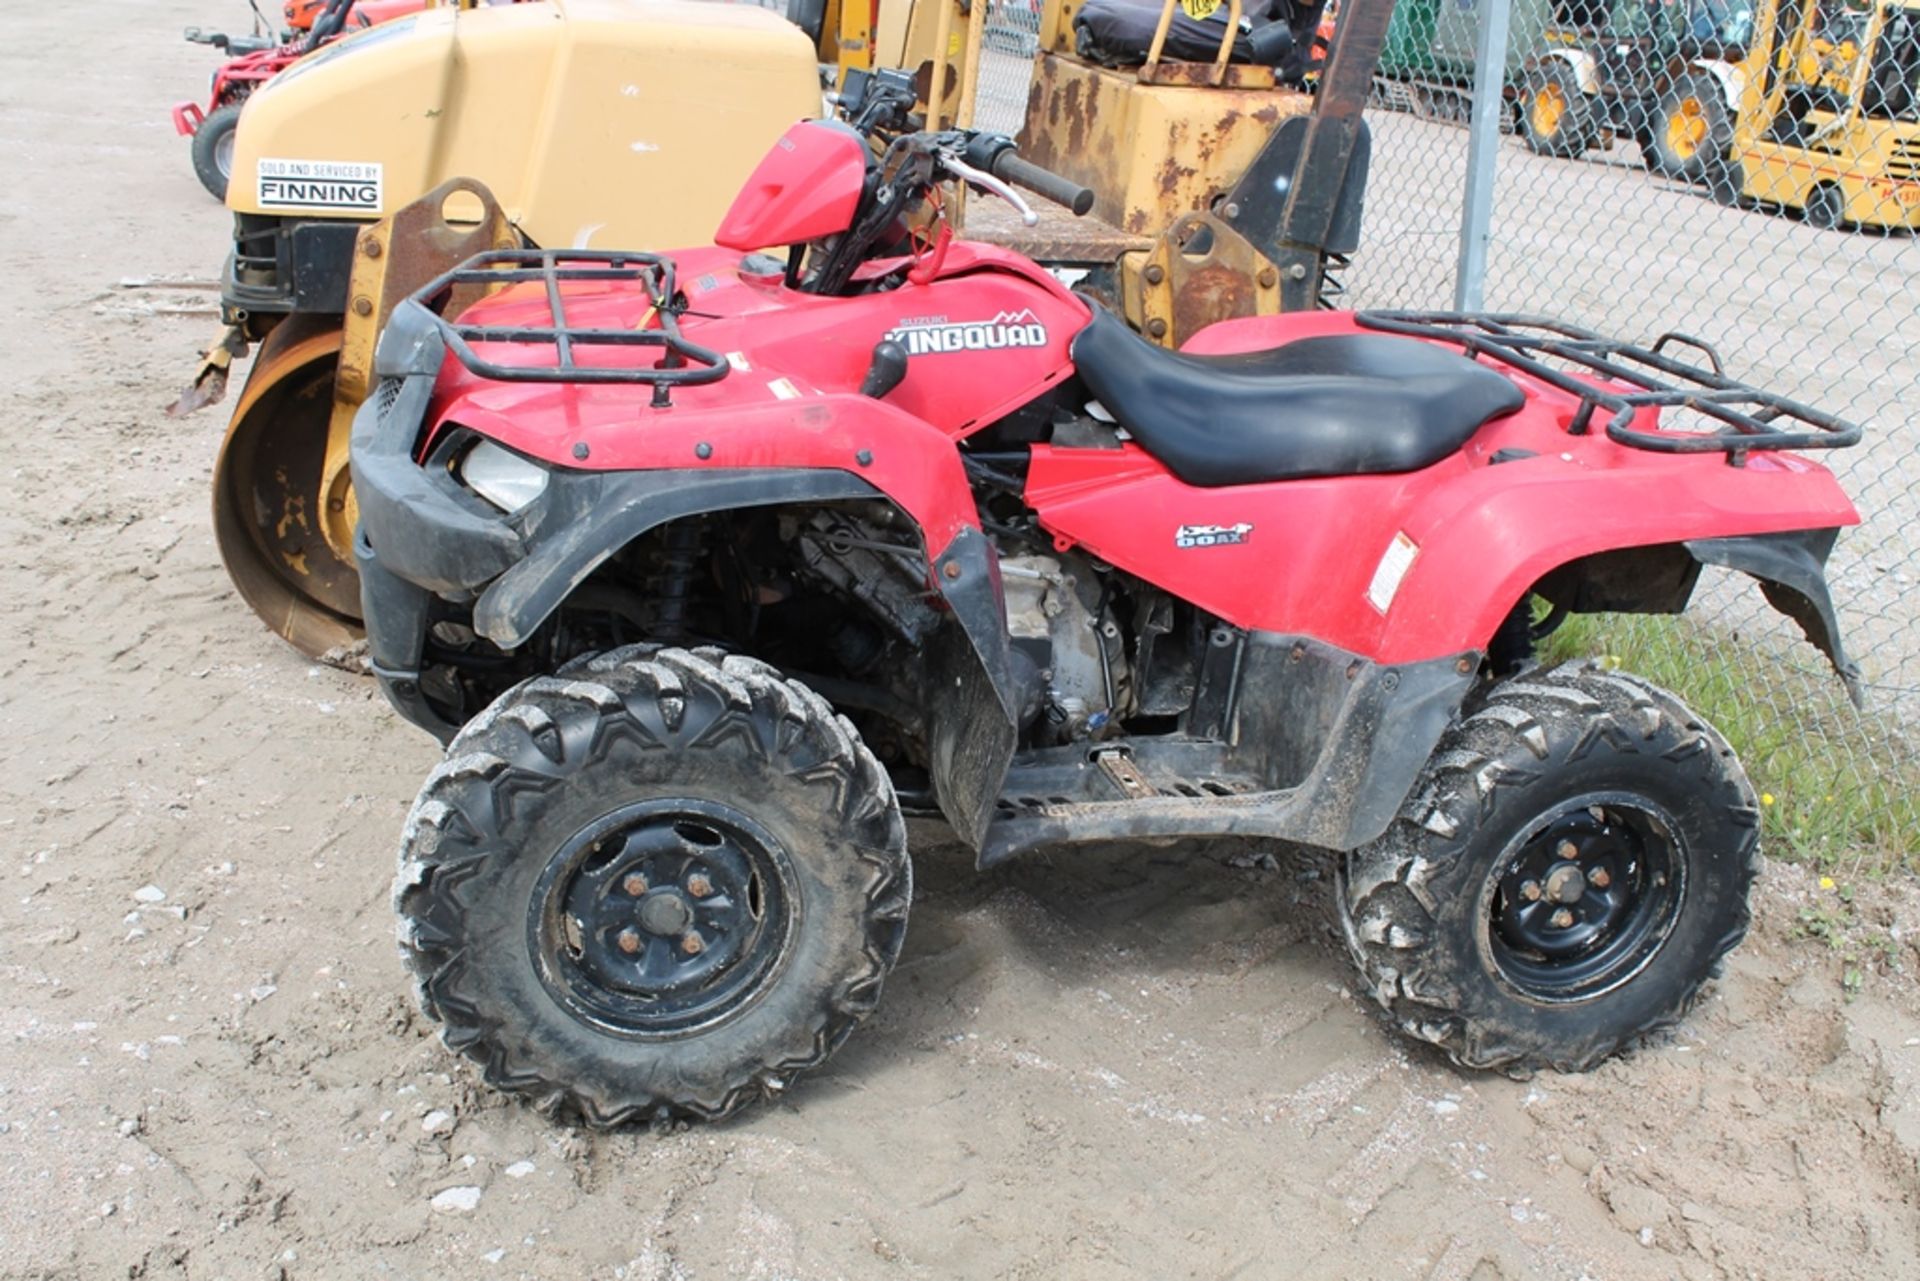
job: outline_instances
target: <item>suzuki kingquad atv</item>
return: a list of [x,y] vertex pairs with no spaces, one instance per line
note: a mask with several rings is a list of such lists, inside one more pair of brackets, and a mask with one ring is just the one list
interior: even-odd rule
[[901,948],[912,892],[903,813],[941,814],[985,867],[1070,843],[1226,836],[1278,838],[1344,852],[1337,907],[1366,984],[1400,1027],[1472,1067],[1582,1069],[1679,1017],[1747,926],[1760,820],[1753,792],[1725,740],[1671,694],[1617,671],[1530,663],[1532,640],[1571,610],[1679,611],[1704,564],[1747,571],[1849,679],[1822,568],[1837,531],[1858,518],[1831,474],[1796,451],[1851,443],[1857,428],[1652,349],[1508,317],[1319,312],[1224,322],[1176,353],[1155,347],[1020,255],[950,238],[939,207],[949,181],[1022,205],[1017,185],[1084,208],[1085,193],[1019,159],[1005,136],[911,132],[880,82],[848,125],[803,122],[768,153],[708,247],[667,254],[498,250],[444,275],[395,310],[351,442],[361,513],[357,544],[372,663],[393,706],[449,744],[405,825],[396,891],[403,949],[424,1009],[493,1084],[597,1124],[721,1117],[820,1063],[871,1010]]

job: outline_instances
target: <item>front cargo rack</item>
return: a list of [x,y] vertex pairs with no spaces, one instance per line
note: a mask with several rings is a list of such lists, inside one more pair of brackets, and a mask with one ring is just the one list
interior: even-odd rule
[[[1471,356],[1487,356],[1579,398],[1579,406],[1567,429],[1571,435],[1587,435],[1597,414],[1605,414],[1604,431],[1611,440],[1625,446],[1661,453],[1726,453],[1732,465],[1742,465],[1750,452],[1842,448],[1859,442],[1861,426],[1728,377],[1717,351],[1700,339],[1669,331],[1648,347],[1611,339],[1557,320],[1533,315],[1372,310],[1358,313],[1355,320],[1365,328],[1459,345]],[[1641,409],[1686,408],[1719,425],[1714,431],[1651,431],[1634,426]],[[1669,348],[1689,348],[1706,356],[1710,368],[1676,359]],[[1613,386],[1597,385],[1588,379],[1597,376]]]
[[[676,289],[672,259],[636,251],[536,250],[492,250],[473,256],[423,286],[411,296],[431,316],[451,352],[470,372],[495,381],[653,385],[653,406],[667,408],[670,386],[712,383],[725,377],[732,367],[724,357],[686,340],[677,323],[686,303]],[[607,329],[569,325],[561,285],[577,282],[631,282],[644,288],[659,328]],[[460,287],[482,291],[529,282],[542,282],[550,319],[548,325],[498,326],[467,324],[441,316],[439,307]],[[552,348],[556,363],[530,366],[489,361],[473,350],[475,343],[538,345]],[[661,357],[654,365],[581,365],[576,359],[576,348],[660,348]]]

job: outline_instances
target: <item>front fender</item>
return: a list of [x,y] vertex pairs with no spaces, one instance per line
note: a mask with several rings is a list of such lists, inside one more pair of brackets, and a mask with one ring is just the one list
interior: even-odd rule
[[1713,79],[1720,87],[1728,112],[1732,115],[1739,111],[1745,85],[1745,74],[1739,66],[1715,59],[1693,61],[1690,68]]
[[528,534],[526,555],[491,581],[474,605],[474,630],[504,650],[518,649],[600,565],[634,540],[662,524],[696,514],[796,503],[882,497],[872,485],[844,471],[768,469],[698,471],[676,470],[610,473],[553,473],[536,532]]
[[[531,538],[529,555],[493,581],[474,604],[474,629],[506,650],[521,646],[591,572],[622,547],[660,525],[690,515],[805,502],[888,498],[878,488],[847,472],[821,469],[757,469],[736,471],[660,471],[569,475],[543,525],[556,532],[549,538]],[[930,572],[954,624],[941,628],[929,646],[925,702],[931,778],[940,807],[957,834],[977,850],[982,842],[1017,742],[1017,694],[1012,674],[1003,596],[992,546],[979,529],[962,529],[934,559]]]
[[1583,50],[1575,48],[1553,49],[1539,58],[1540,64],[1561,63],[1568,69],[1575,83],[1582,92],[1590,95],[1598,93],[1600,88],[1595,58]]
[[[786,504],[861,499],[888,501],[914,519],[929,553],[928,574],[950,617],[929,647],[924,703],[935,793],[958,836],[979,847],[1015,747],[1018,695],[1012,676],[1004,603],[993,546],[973,521],[970,492],[953,443],[924,427],[906,432],[898,414],[879,405],[810,406],[763,432],[748,431],[745,414],[723,424],[695,414],[669,427],[590,438],[580,453],[620,463],[607,471],[552,468],[542,496],[509,518],[464,491],[448,467],[444,437],[421,465],[413,453],[443,356],[436,332],[403,306],[390,324],[375,362],[382,381],[355,417],[351,453],[362,518],[356,541],[371,661],[390,699],[401,712],[445,740],[455,728],[438,719],[419,696],[422,643],[431,595],[473,601],[473,629],[507,651],[523,646],[578,586],[619,550],[663,523],[698,514]],[[648,464],[655,456],[731,463],[702,466]],[[776,455],[790,465],[753,464]]]

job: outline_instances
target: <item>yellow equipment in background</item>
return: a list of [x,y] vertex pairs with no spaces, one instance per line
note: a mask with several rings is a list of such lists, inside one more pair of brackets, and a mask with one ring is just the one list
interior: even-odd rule
[[1799,208],[1808,224],[1828,228],[1843,225],[1920,228],[1920,6],[1911,1],[1877,4],[1859,11],[1838,8],[1836,0],[1799,0],[1791,10],[1793,28],[1783,32],[1779,0],[1764,0],[1757,13],[1750,65],[1766,71],[1749,74],[1723,169],[1711,178],[1717,198]]
[[[1220,319],[1312,308],[1337,289],[1328,272],[1356,247],[1370,144],[1360,118],[1392,8],[1391,0],[1347,0],[1333,51],[1313,90],[1280,83],[1273,68],[1232,59],[1241,24],[1240,0],[1192,1],[1188,13],[1222,11],[1220,45],[1207,61],[1174,61],[1164,55],[1178,0],[1163,0],[1155,35],[1138,66],[1103,66],[1076,52],[1075,17],[1083,0],[1047,0],[1038,22],[1037,48],[1019,141],[1023,156],[1096,192],[1093,212],[1082,219],[1043,206],[1038,224],[1026,229],[1000,202],[979,202],[965,211],[964,234],[1006,245],[1056,267],[1085,272],[1077,286],[1103,297],[1153,342],[1174,347]],[[967,13],[965,34],[950,41],[963,55],[958,112],[963,124],[977,107],[985,5]],[[1301,17],[1299,39],[1312,39],[1321,12],[1317,5]]]
[[708,240],[740,182],[786,127],[821,110],[816,50],[790,22],[759,7],[676,0],[542,0],[514,5],[438,7],[350,36],[290,67],[249,101],[237,133],[228,203],[235,219],[235,247],[222,281],[224,333],[185,404],[217,400],[227,358],[261,344],[215,465],[214,514],[218,546],[238,591],[271,628],[309,655],[357,640],[360,608],[351,542],[356,514],[345,464],[347,428],[365,386],[359,376],[336,381],[336,369],[363,370],[377,329],[404,288],[367,270],[387,247],[362,229],[454,178],[479,178],[499,204],[484,210],[470,185],[451,189],[433,212],[434,236],[404,237],[416,285],[467,252],[495,245],[662,247]]

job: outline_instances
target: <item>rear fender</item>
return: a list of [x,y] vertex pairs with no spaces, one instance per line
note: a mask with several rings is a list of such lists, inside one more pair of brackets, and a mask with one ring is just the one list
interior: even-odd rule
[[1698,563],[1717,565],[1749,574],[1759,583],[1769,605],[1798,624],[1807,640],[1825,654],[1844,683],[1855,706],[1864,708],[1864,694],[1859,669],[1846,655],[1823,567],[1840,532],[1835,527],[1766,535],[1690,541],[1683,546]]
[[1835,527],[1769,534],[1693,540],[1601,553],[1560,566],[1534,586],[1543,598],[1576,612],[1680,613],[1686,608],[1702,566],[1714,565],[1746,573],[1757,581],[1770,606],[1797,623],[1807,640],[1827,656],[1856,706],[1865,706],[1858,668],[1846,655],[1823,567],[1839,531]]
[[1622,451],[1613,466],[1593,468],[1547,456],[1481,468],[1429,494],[1400,518],[1399,528],[1415,549],[1386,607],[1378,653],[1392,661],[1485,647],[1517,603],[1533,590],[1577,612],[1675,613],[1686,608],[1701,564],[1720,565],[1759,579],[1771,605],[1797,622],[1853,690],[1859,676],[1844,654],[1823,569],[1839,528],[1859,523],[1857,513],[1827,469],[1792,456],[1754,456],[1741,468],[1712,457],[1665,458]]
[[1535,584],[1534,590],[1548,600],[1579,613],[1617,612],[1676,613],[1686,608],[1702,566],[1715,565],[1745,573],[1760,583],[1777,609],[1800,624],[1808,640],[1827,654],[1838,670],[1850,667],[1839,642],[1833,607],[1822,569],[1838,530],[1824,529],[1751,536],[1692,540],[1594,554],[1558,567]]

